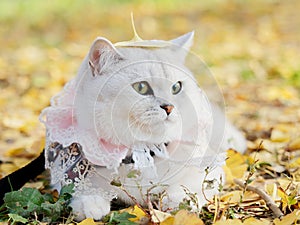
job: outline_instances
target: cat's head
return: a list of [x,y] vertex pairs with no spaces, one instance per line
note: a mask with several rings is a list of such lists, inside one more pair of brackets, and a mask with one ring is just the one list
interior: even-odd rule
[[185,58],[193,41],[193,33],[189,33],[171,41],[155,41],[154,46],[146,46],[142,44],[134,46],[123,46],[117,47],[105,38],[97,38],[94,42],[86,59],[81,69],[82,76],[80,82],[77,107],[78,111],[79,123],[89,127],[91,123],[97,133],[97,136],[108,140],[115,144],[122,144],[128,146],[141,142],[158,144],[175,140],[180,140],[184,136],[193,135],[188,132],[199,123],[199,117],[208,118],[208,107],[205,97],[197,85],[189,70],[184,66]]

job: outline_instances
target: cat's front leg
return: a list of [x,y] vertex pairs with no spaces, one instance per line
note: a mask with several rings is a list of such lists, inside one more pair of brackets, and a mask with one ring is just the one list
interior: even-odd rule
[[224,173],[222,167],[216,167],[210,170],[208,174],[204,171],[196,167],[191,167],[182,168],[180,174],[176,175],[170,180],[170,184],[166,191],[167,197],[163,199],[163,208],[173,210],[178,208],[180,203],[181,203],[186,199],[190,199],[190,196],[187,196],[190,194],[196,198],[192,201],[190,201],[190,207],[194,210],[198,210],[209,201],[213,199],[213,196],[219,193],[218,188],[223,179],[220,177],[224,177]]
[[110,201],[106,199],[105,200],[102,196],[96,195],[81,195],[77,196],[74,196],[71,202],[70,206],[71,206],[73,210],[73,214],[75,215],[75,220],[80,221],[86,218],[92,218],[95,220],[99,220],[110,212]]

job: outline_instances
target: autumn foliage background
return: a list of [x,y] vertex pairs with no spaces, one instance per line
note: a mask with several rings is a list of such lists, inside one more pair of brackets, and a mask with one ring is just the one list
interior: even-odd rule
[[[44,144],[45,130],[38,120],[39,112],[49,104],[50,97],[59,92],[65,83],[76,75],[77,70],[91,43],[98,36],[103,36],[114,42],[132,39],[132,34],[130,19],[130,13],[134,12],[136,27],[142,39],[171,39],[195,29],[195,42],[193,49],[209,66],[223,92],[229,117],[247,135],[249,149],[244,156],[230,150],[226,169],[228,181],[218,199],[218,208],[214,202],[206,208],[213,218],[202,216],[203,220],[213,222],[236,218],[237,224],[248,217],[253,216],[266,224],[275,217],[258,195],[248,192],[234,184],[233,179],[247,180],[251,185],[261,188],[272,197],[282,212],[287,215],[299,209],[300,155],[300,134],[299,130],[300,112],[299,90],[300,84],[300,0],[244,0],[223,0],[187,1],[179,0],[147,1],[63,0],[42,1],[34,0],[1,0],[0,6],[0,178],[23,166],[39,154]],[[296,221],[300,214],[294,213],[291,217]],[[40,183],[37,188],[44,186]]]

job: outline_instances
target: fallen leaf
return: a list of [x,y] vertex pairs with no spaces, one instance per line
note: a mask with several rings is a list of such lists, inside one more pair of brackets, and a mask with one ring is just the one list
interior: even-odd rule
[[288,150],[291,151],[300,149],[300,137],[297,137],[297,138],[291,141],[288,146]]
[[140,221],[142,218],[147,217],[147,216],[144,210],[142,210],[139,206],[135,205],[132,207],[131,207],[121,210],[121,212],[126,212],[130,214],[135,216],[136,217],[132,218],[127,219],[133,222]]
[[270,221],[266,220],[262,220],[256,219],[252,217],[246,219],[242,222],[241,220],[237,219],[231,219],[222,221],[218,221],[213,225],[270,225],[271,223]]
[[166,220],[171,217],[172,217],[172,215],[168,213],[153,209],[151,212],[152,212],[151,221],[155,223],[160,223]]
[[218,221],[215,223],[213,224],[216,225],[243,225],[242,221],[238,219],[228,219],[230,220]]
[[78,225],[96,225],[95,221],[91,218],[88,218],[84,220],[79,223],[76,224]]
[[25,218],[17,214],[8,213],[10,214],[8,214],[9,218],[9,219],[12,223],[13,224],[20,222],[20,223],[24,224],[28,223],[28,219]]
[[36,181],[38,182],[27,183],[23,186],[25,187],[30,188],[33,188],[40,189],[44,187],[44,182],[42,181]]
[[266,220],[262,220],[251,217],[249,218],[248,218],[242,223],[245,225],[270,225],[271,223],[270,221]]
[[232,191],[230,192],[225,194],[221,196],[220,200],[229,204],[232,203],[236,203],[240,202],[241,198],[242,194],[243,195],[242,191]]
[[300,210],[294,210],[293,212],[287,215],[286,215],[280,219],[277,218],[273,221],[274,225],[291,225],[296,224],[297,220],[299,220],[300,218]]
[[297,192],[290,193],[292,194],[287,194],[285,190],[284,190],[280,187],[277,188],[278,192],[277,192],[281,199],[282,204],[282,208],[283,212],[285,212],[287,207],[288,208],[290,209],[291,206],[297,204],[296,193]]
[[174,225],[174,217],[168,217],[168,218],[161,222],[159,225]]
[[3,175],[3,177],[17,170],[18,168],[20,168],[15,165],[11,163],[2,163],[4,164],[0,164],[0,173],[2,177]]
[[265,189],[268,194],[272,197],[272,200],[277,201],[275,200],[280,200],[280,198],[277,193],[278,187],[276,183],[268,183],[270,184],[266,184]]
[[289,167],[292,168],[299,168],[300,166],[300,158],[296,158],[290,161],[292,162],[289,163]]
[[273,129],[271,134],[271,138],[270,139],[274,142],[286,142],[290,140],[290,137],[286,130]]
[[293,99],[295,96],[294,90],[292,89],[284,88],[280,86],[270,86],[265,89],[264,90],[264,94],[265,94],[267,99],[271,101],[274,100],[278,100],[278,99],[282,100],[286,100]]
[[236,151],[231,149],[227,151],[227,155],[228,159],[226,161],[226,166],[224,166],[224,169],[226,177],[226,182],[229,183],[233,183],[233,179],[236,178],[242,178],[244,175],[246,171],[248,166],[246,163],[246,161],[247,157]]
[[180,210],[179,213],[178,211],[174,217],[174,221],[173,225],[204,225],[204,223],[195,213],[191,213],[185,210]]

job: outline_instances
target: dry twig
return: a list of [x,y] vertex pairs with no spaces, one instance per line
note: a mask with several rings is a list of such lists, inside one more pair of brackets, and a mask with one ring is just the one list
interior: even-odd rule
[[274,201],[273,201],[269,195],[268,195],[262,190],[253,186],[249,185],[245,185],[241,180],[235,179],[234,178],[234,182],[238,185],[246,190],[251,191],[257,194],[266,202],[267,206],[271,209],[275,216],[276,217],[280,217],[284,215],[281,211],[276,205]]

